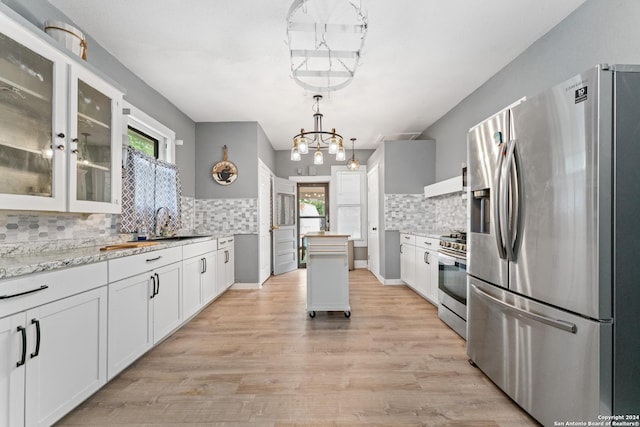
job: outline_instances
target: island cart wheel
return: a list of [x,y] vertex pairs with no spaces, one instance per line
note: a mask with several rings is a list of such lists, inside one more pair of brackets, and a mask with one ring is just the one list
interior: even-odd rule
[[346,318],[350,318],[351,314],[351,312],[349,311],[345,311],[344,314]]
[[315,318],[316,314],[316,312],[315,311],[311,311],[308,313],[310,318]]

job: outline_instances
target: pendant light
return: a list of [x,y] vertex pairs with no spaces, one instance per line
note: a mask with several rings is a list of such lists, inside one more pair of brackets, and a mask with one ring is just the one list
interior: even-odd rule
[[347,167],[349,170],[354,171],[358,170],[360,166],[360,164],[359,160],[355,158],[355,149],[354,147],[356,138],[351,138],[352,144],[352,156],[347,163]]

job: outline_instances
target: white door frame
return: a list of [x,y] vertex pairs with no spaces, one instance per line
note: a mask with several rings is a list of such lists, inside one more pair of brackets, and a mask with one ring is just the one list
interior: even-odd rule
[[[272,227],[273,255],[273,274],[277,275],[298,269],[298,247],[297,224],[297,190],[295,182],[285,179],[277,177],[273,177],[273,223]],[[286,199],[290,201],[282,208],[287,208],[286,213],[287,220],[285,225],[279,218],[279,203]]]
[[367,223],[368,247],[368,269],[382,282],[380,274],[380,241],[379,234],[380,230],[379,209],[379,180],[378,165],[374,165],[368,172],[367,177],[368,215]]
[[259,158],[258,183],[258,227],[259,249],[259,283],[262,284],[270,277],[272,269],[272,254],[271,231],[271,214],[272,184],[273,172]]

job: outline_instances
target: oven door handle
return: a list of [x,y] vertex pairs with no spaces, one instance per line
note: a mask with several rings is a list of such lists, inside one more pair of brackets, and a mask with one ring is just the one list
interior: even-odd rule
[[459,258],[445,253],[441,251],[438,253],[439,261],[446,265],[455,265],[455,263],[459,263],[467,265],[466,264],[466,258]]

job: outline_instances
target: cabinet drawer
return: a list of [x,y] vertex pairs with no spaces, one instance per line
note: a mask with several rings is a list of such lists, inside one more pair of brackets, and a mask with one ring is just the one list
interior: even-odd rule
[[32,274],[16,279],[0,281],[0,318],[21,311],[57,300],[107,284],[107,262],[101,262],[54,271]]
[[169,248],[115,259],[108,261],[109,266],[109,281],[112,282],[146,272],[162,266],[177,262],[182,260],[182,246]]
[[437,239],[429,237],[419,236],[415,236],[415,243],[417,247],[424,249],[428,249],[432,250],[437,251],[439,247],[439,239]]
[[202,242],[196,242],[189,244],[185,244],[183,247],[183,255],[184,259],[186,259],[202,255],[208,252],[211,252],[216,250],[218,246],[218,243],[216,239]]
[[416,243],[416,236],[411,234],[407,234],[401,233],[400,239],[400,243],[402,244],[406,244],[415,245]]
[[218,249],[225,249],[233,246],[234,244],[234,238],[235,237],[232,236],[218,239]]

